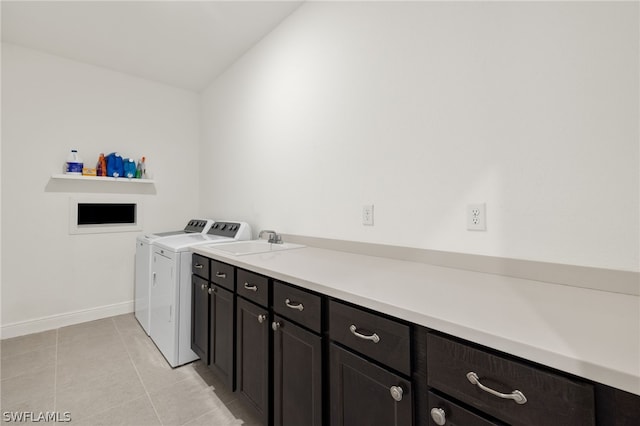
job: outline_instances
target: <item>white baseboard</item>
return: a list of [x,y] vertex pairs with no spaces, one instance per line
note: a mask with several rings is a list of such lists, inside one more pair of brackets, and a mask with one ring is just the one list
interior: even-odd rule
[[62,327],[100,319],[112,316],[134,312],[134,303],[132,299],[131,301],[124,302],[71,312],[44,317],[3,325],[0,328],[0,339],[5,339],[35,333],[55,329]]

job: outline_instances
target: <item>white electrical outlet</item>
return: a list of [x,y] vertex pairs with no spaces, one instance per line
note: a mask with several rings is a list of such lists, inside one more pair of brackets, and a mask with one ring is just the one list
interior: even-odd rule
[[373,205],[364,205],[362,211],[362,221],[363,225],[372,226],[373,226],[374,222],[373,211]]
[[486,206],[483,202],[482,204],[469,204],[467,207],[467,230],[486,231]]

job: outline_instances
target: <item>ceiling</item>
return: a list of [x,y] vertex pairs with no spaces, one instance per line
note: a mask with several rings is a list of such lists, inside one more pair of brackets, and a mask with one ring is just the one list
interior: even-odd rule
[[2,41],[87,63],[193,91],[201,91],[217,76],[301,5],[301,1],[2,1]]

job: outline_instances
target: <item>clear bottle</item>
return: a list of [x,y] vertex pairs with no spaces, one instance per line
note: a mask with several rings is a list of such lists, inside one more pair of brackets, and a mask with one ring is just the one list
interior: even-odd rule
[[145,162],[146,158],[143,156],[141,159],[141,174],[140,178],[145,179],[147,178],[146,164]]
[[139,179],[142,178],[142,167],[141,160],[139,160],[137,164],[136,170],[136,174],[135,177]]

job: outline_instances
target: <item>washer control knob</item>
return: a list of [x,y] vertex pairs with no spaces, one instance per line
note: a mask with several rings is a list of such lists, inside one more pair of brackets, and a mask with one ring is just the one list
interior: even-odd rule
[[432,408],[430,412],[431,417],[435,424],[439,426],[444,426],[446,423],[446,414],[444,410],[444,409],[437,407],[436,408]]

